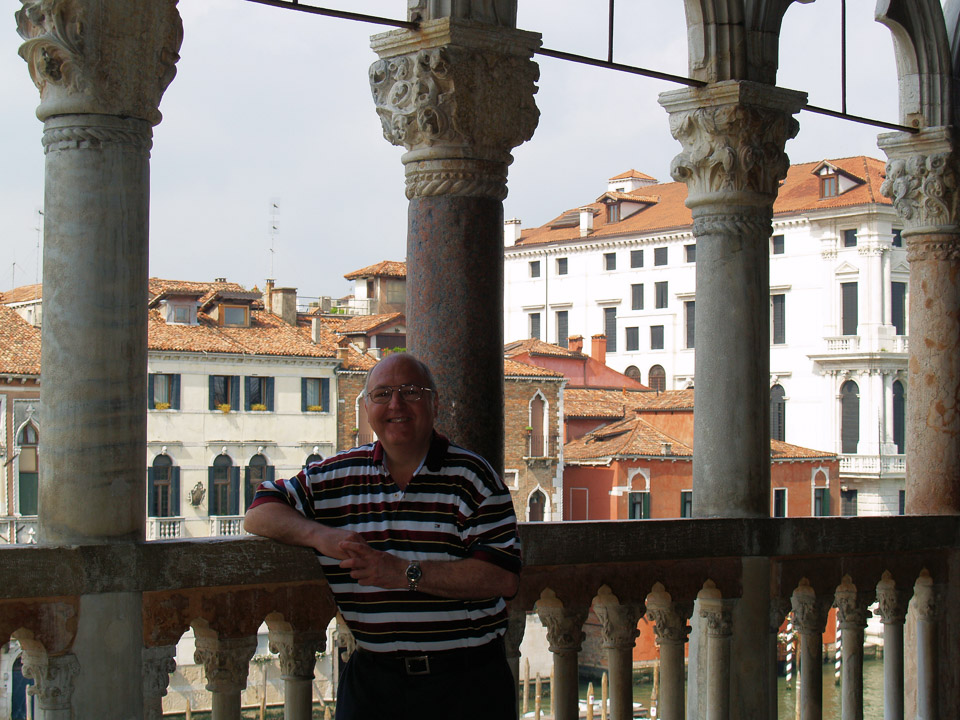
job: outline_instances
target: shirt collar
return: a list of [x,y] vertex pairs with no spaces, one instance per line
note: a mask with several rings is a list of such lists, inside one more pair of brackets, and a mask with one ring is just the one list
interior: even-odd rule
[[[446,456],[450,443],[448,438],[434,430],[431,439],[426,458],[414,474],[418,474],[425,465],[432,472],[438,472],[442,467],[443,461]],[[384,450],[381,442],[377,440],[374,447],[373,454],[373,459],[376,464],[380,465],[384,465]]]

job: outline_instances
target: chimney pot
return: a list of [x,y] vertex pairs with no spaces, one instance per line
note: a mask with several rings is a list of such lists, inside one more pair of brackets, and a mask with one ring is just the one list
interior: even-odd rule
[[605,365],[605,361],[607,340],[605,334],[592,335],[592,342],[591,357],[598,362]]
[[506,248],[514,245],[519,241],[521,234],[521,220],[517,218],[513,218],[504,221],[504,234],[503,241]]
[[571,351],[579,353],[582,353],[583,345],[583,337],[580,335],[568,336],[568,346]]
[[593,231],[594,225],[594,213],[593,208],[587,207],[579,207],[580,227],[580,236],[584,237],[588,235]]
[[662,442],[661,445],[661,450],[663,455],[672,455],[672,443]]

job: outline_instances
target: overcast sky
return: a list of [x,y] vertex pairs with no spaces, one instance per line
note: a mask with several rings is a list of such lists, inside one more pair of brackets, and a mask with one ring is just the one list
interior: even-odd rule
[[[389,28],[272,8],[241,0],[179,0],[185,33],[177,75],[164,97],[152,152],[150,276],[195,280],[225,277],[251,288],[273,275],[279,285],[297,287],[301,297],[343,296],[352,290],[342,275],[381,260],[405,258],[406,209],[400,149],[386,143],[370,95],[366,70],[377,58],[369,47],[369,36]],[[606,179],[632,168],[669,182],[669,163],[681,148],[669,134],[667,113],[657,104],[657,94],[680,86],[538,56],[540,124],[532,140],[514,151],[504,216],[520,218],[525,228],[541,225],[567,209],[591,202],[606,190]],[[0,43],[0,291],[37,280],[37,211],[43,204],[42,125],[33,114],[40,98],[17,51],[20,41],[9,4]],[[840,3],[822,1],[790,6],[784,24],[779,85],[808,92],[811,105],[840,108]],[[847,112],[897,122],[896,75],[890,32],[873,21],[874,0],[848,0]],[[622,0],[616,5],[615,61],[686,76],[686,32],[681,2]],[[608,0],[520,0],[519,28],[542,33],[544,47],[605,59]],[[800,112],[801,134],[786,146],[792,162],[803,162],[862,154],[883,158],[876,144],[877,128]],[[318,0],[313,4],[405,20],[406,0]],[[279,200],[279,233],[271,240],[271,201]]]

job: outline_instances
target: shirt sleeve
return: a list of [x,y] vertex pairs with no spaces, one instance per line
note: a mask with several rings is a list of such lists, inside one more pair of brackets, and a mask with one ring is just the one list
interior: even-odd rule
[[504,484],[492,469],[486,466],[490,475],[487,479],[480,503],[467,519],[465,528],[468,557],[484,560],[519,575],[521,567],[521,548],[517,530],[517,523],[511,496]]
[[313,519],[314,515],[312,498],[304,471],[302,471],[292,478],[263,482],[258,486],[249,508],[264,504],[274,502],[286,504],[292,507],[306,517]]

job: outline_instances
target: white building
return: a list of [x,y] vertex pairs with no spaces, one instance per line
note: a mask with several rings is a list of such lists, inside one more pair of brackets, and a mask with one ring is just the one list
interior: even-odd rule
[[[895,514],[902,511],[904,471],[904,405],[906,397],[908,266],[895,211],[880,192],[884,163],[862,156],[792,166],[778,193],[770,242],[770,299],[771,435],[792,444],[841,453],[842,506],[834,514]],[[593,202],[565,212],[541,227],[521,231],[518,219],[505,222],[505,337],[536,337],[565,346],[568,335],[607,335],[607,364],[657,389],[678,389],[695,385],[694,336],[696,301],[696,247],[690,211],[685,207],[686,185],[660,182],[634,170],[611,178],[605,192]]]

